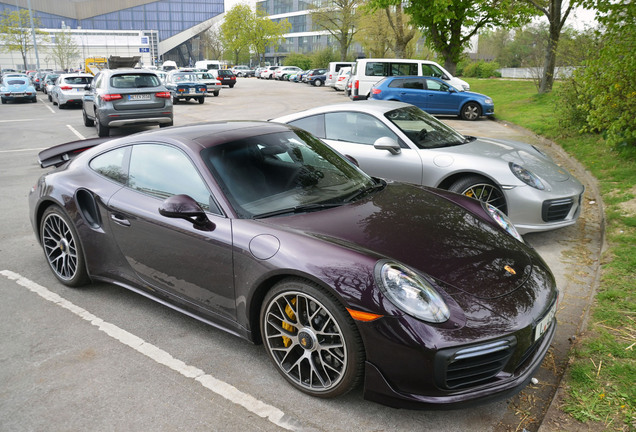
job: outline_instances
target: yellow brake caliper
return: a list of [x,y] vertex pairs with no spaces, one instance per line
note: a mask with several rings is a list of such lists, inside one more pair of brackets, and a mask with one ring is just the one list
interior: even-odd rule
[[[285,312],[291,321],[296,321],[295,314],[289,304],[285,307]],[[295,329],[293,325],[286,323],[288,322],[283,321],[282,324],[283,329],[287,330],[291,333],[293,333]],[[285,336],[282,336],[284,346],[288,348],[291,344],[291,339]],[[295,305],[296,300],[295,298],[291,300],[292,305]]]

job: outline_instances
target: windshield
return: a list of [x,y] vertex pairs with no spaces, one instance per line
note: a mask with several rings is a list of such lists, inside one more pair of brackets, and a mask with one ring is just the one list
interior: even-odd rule
[[376,182],[348,161],[307,132],[298,130],[256,136],[206,149],[202,153],[203,158],[239,216],[244,218],[263,217],[309,210],[344,204],[365,191],[375,186]]
[[468,139],[450,127],[444,124],[415,106],[399,108],[385,113],[386,118],[404,132],[418,148],[424,149],[446,147],[458,145],[468,142]]
[[173,75],[173,81],[176,82],[194,82],[198,81],[197,76],[196,74],[192,73],[179,73]]

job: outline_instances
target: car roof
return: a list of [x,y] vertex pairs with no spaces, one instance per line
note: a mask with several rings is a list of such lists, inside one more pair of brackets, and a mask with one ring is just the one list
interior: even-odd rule
[[355,101],[345,102],[317,107],[303,111],[273,119],[272,121],[286,122],[291,120],[321,113],[343,111],[353,111],[370,113],[381,116],[388,111],[403,107],[409,107],[413,105],[396,101],[372,100],[363,100],[361,101]]
[[131,144],[137,142],[166,142],[178,143],[187,147],[197,153],[205,148],[212,147],[222,144],[243,139],[250,137],[273,133],[289,131],[290,127],[282,124],[262,121],[221,121],[219,122],[210,122],[155,130],[128,136],[119,140],[119,145],[123,141]]

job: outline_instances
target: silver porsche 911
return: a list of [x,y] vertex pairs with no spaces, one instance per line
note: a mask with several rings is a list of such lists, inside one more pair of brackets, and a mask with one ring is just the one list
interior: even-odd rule
[[568,172],[554,163],[549,156],[530,144],[505,140],[465,136],[414,106],[405,103],[389,101],[362,101],[354,103],[344,103],[320,107],[277,118],[272,121],[290,124],[309,131],[343,154],[353,159],[364,171],[373,176],[421,185],[438,187],[488,202],[508,215],[520,233],[543,231],[564,227],[575,223],[580,213],[584,186]]

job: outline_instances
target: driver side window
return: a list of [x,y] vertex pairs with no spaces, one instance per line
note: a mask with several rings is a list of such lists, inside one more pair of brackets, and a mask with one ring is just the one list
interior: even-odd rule
[[165,145],[153,144],[140,144],[133,147],[130,159],[128,183],[129,187],[138,191],[158,198],[162,200],[174,195],[187,194],[200,204],[203,209],[217,213],[221,213],[213,202],[209,191],[196,168],[187,156],[176,148]]
[[339,112],[335,113],[325,113],[325,139],[345,141],[368,145],[373,145],[378,138],[385,137],[389,137],[397,142],[398,138],[390,129],[377,119],[368,114],[355,112]]

